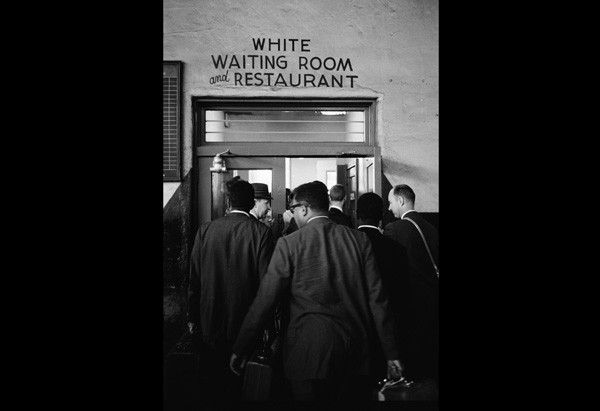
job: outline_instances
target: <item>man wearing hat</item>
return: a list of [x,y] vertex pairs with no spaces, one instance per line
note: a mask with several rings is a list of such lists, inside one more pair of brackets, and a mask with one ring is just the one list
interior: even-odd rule
[[202,373],[205,378],[204,387],[212,404],[241,398],[242,382],[229,371],[228,362],[232,345],[236,338],[243,320],[256,295],[261,280],[265,273],[273,251],[272,231],[249,215],[249,212],[254,205],[254,191],[250,182],[237,178],[227,181],[227,199],[231,210],[228,215],[211,221],[202,223],[197,231],[191,254],[188,291],[188,326],[190,331],[202,345]]
[[255,205],[249,213],[253,216],[260,221],[264,221],[268,214],[271,209],[271,202],[272,198],[270,193],[268,192],[268,188],[267,184],[261,183],[252,183],[254,190],[254,197]]

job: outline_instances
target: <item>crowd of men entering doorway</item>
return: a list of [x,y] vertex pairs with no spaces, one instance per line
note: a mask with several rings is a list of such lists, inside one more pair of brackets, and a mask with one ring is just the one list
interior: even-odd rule
[[349,216],[343,213],[344,187],[338,184],[329,189],[319,180],[300,185],[290,192],[284,235],[275,242],[269,226],[258,221],[268,213],[271,196],[265,184],[253,184],[237,178],[227,182],[228,215],[202,224],[197,233],[192,251],[189,283],[188,320],[191,334],[201,339],[208,360],[204,365],[215,401],[240,400],[244,367],[275,319],[279,320],[282,343],[280,365],[286,384],[282,388],[293,400],[369,400],[375,382],[384,378],[398,379],[406,375],[413,379],[438,378],[439,325],[438,314],[439,291],[437,274],[439,239],[437,230],[414,210],[415,192],[405,184],[394,186],[388,194],[389,209],[398,220],[381,227],[384,200],[374,192],[359,196],[356,209],[357,227],[353,227]]

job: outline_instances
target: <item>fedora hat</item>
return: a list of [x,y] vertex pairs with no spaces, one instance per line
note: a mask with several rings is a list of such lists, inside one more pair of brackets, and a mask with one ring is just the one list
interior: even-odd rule
[[266,199],[271,200],[272,198],[269,192],[268,191],[268,187],[266,184],[262,183],[252,183],[255,192],[254,197],[256,199]]

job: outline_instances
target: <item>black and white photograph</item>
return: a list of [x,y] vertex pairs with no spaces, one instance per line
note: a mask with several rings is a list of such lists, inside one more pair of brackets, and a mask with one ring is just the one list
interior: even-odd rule
[[315,404],[345,402],[403,410],[418,403],[421,409],[438,409],[440,384],[439,229],[440,166],[439,121],[439,2],[435,0],[220,0],[163,0],[162,193],[162,394],[164,411],[250,409],[266,402],[274,409],[314,409]]
[[[541,353],[560,334],[574,338],[576,325],[556,325],[576,317],[554,313],[575,305],[563,302],[565,295],[583,302],[580,293],[563,291],[579,273],[561,247],[584,237],[558,235],[556,225],[573,225],[561,211],[589,203],[575,181],[563,185],[570,161],[579,163],[577,139],[587,135],[559,128],[584,123],[579,101],[559,96],[584,76],[543,78],[559,61],[557,38],[567,31],[536,6],[446,3],[442,13],[439,0],[155,0],[141,3],[25,6],[18,43],[9,85],[19,88],[18,117],[8,116],[20,134],[5,139],[22,147],[4,150],[16,161],[5,186],[5,203],[12,208],[6,277],[18,281],[6,289],[17,301],[6,308],[7,319],[23,312],[19,327],[4,327],[18,366],[7,371],[10,382],[24,383],[28,394],[18,397],[20,407],[78,409],[246,410],[253,409],[439,409],[439,401],[463,409],[544,397],[531,387],[561,373],[546,371],[560,363],[572,367],[571,350],[549,357]],[[580,69],[568,39],[561,63]],[[444,246],[440,248],[440,193],[444,199]],[[559,290],[545,291],[555,271]],[[440,294],[439,275],[442,249],[444,287]],[[440,111],[440,71],[443,75],[443,116]],[[553,62],[538,59],[548,48]],[[552,154],[552,139],[562,148]],[[553,12],[577,14],[567,7]],[[551,322],[548,337],[541,330]]]

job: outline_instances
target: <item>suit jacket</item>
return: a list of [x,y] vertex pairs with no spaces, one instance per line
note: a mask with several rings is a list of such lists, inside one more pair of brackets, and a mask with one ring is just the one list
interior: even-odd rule
[[381,279],[368,237],[363,233],[335,223],[327,218],[316,218],[297,231],[278,240],[267,272],[261,283],[258,293],[244,321],[233,350],[237,355],[249,354],[253,344],[269,315],[270,310],[277,301],[288,301],[290,317],[283,345],[284,372],[291,381],[313,379],[334,378],[346,373],[368,375],[370,366],[369,349],[369,336],[377,332],[388,359],[399,358],[395,340],[393,319],[381,283]]
[[[376,228],[362,226],[358,230],[365,233],[369,238],[381,275],[383,287],[388,296],[389,304],[395,320],[397,341],[400,352],[400,357],[404,363],[408,350],[407,346],[408,332],[407,323],[409,316],[409,306],[408,302],[410,294],[408,275],[408,262],[405,247],[385,236]],[[384,355],[375,340],[373,344],[373,357],[378,360],[372,369],[372,373],[376,380],[386,378],[387,369]]]
[[258,289],[260,280],[265,273],[272,254],[274,244],[271,230],[265,225],[253,218],[240,213],[232,213],[226,216],[210,222],[203,223],[197,233],[191,255],[190,274],[188,293],[188,320],[199,325],[205,342],[211,343],[234,342],[244,317],[254,298]]
[[[398,242],[406,248],[409,266],[410,300],[410,327],[413,338],[412,359],[412,376],[416,378],[432,377],[437,378],[437,364],[439,321],[438,313],[439,291],[438,280],[432,263],[421,236],[415,226],[409,221],[403,219],[387,224],[383,234]],[[438,233],[434,226],[423,218],[415,210],[404,215],[417,223],[423,232],[435,262],[439,267],[439,238]]]
[[[438,280],[436,276],[434,268],[422,238],[415,226],[409,221],[403,219],[390,223],[385,228],[384,235],[396,241],[405,247],[407,253],[409,265],[409,276],[411,283],[412,293],[418,295],[419,299],[424,298],[429,298],[434,290],[438,290]],[[423,218],[416,211],[412,211],[404,215],[417,223],[421,229],[424,235],[435,262],[439,267],[439,238],[438,233],[434,226]]]
[[341,211],[338,209],[333,207],[329,209],[329,213],[328,215],[330,219],[339,224],[347,226],[351,228],[353,228],[352,226],[351,217],[345,214]]
[[[381,274],[383,286],[388,296],[390,307],[395,317],[398,328],[402,328],[404,324],[402,320],[405,315],[408,308],[408,299],[410,295],[410,289],[408,275],[408,257],[405,247],[393,240],[383,235],[378,229],[369,227],[361,227],[359,231],[364,232],[368,237],[371,242],[373,251]],[[399,344],[403,343],[400,339]]]

